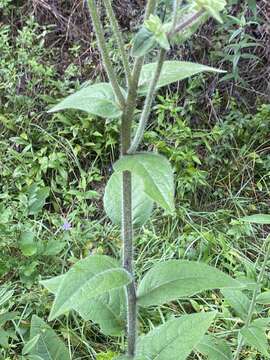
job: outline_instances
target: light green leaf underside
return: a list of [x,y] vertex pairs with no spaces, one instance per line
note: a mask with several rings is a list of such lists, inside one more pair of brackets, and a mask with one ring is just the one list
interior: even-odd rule
[[242,221],[251,223],[260,224],[270,224],[270,215],[268,214],[254,214],[256,215],[246,216],[239,219]]
[[174,212],[174,189],[173,172],[169,161],[161,155],[153,153],[142,152],[131,155],[124,156],[114,164],[115,171],[123,171],[127,170],[141,178],[144,185],[144,192],[155,202],[169,212]]
[[160,305],[183,297],[187,297],[206,290],[228,288],[242,288],[241,284],[226,274],[215,268],[199,262],[180,260],[169,260],[171,261],[162,262],[156,265],[147,273],[138,286],[138,301],[139,305],[143,306]]
[[86,299],[90,300],[106,293],[110,291],[127,285],[131,280],[130,276],[124,269],[120,268],[116,260],[113,259],[106,256],[94,255],[79,261],[67,272],[60,283],[51,311],[49,319],[50,321],[54,319],[58,316],[67,312],[73,309],[78,310],[82,309],[85,305]]
[[72,94],[64,99],[58,104],[48,111],[50,112],[54,112],[67,109],[76,109],[88,112],[88,113],[105,118],[115,118],[120,117],[122,112],[117,103],[111,85],[108,83],[100,83],[85,87]]
[[42,360],[70,360],[69,352],[64,344],[60,339],[52,328],[41,319],[34,315],[32,318],[31,322],[30,339],[32,339],[39,335],[38,341],[36,342],[35,346],[31,349],[30,354],[34,356],[38,356],[42,358]]
[[241,319],[245,320],[247,316],[249,309],[250,305],[250,301],[246,295],[242,292],[236,289],[226,289],[222,290],[222,293],[229,305],[233,308],[237,315],[241,317]]
[[206,356],[208,360],[231,360],[233,359],[233,355],[231,350],[229,346],[226,342],[225,340],[219,339],[218,339],[213,336],[206,335],[196,347],[196,350]]
[[137,348],[137,356],[135,360],[143,359],[148,360],[148,359],[155,360],[185,360],[200,341],[211,324],[217,312],[211,312],[209,313],[202,313],[189,315],[185,315],[177,319],[171,320],[149,332],[148,334],[139,338]]
[[[78,307],[76,303],[73,304],[73,310],[79,313],[80,316],[86,321],[90,320],[99,325],[103,334],[110,336],[120,336],[125,329],[126,313],[126,294],[124,288],[119,288],[92,299],[86,298]],[[55,295],[56,294],[65,275],[61,275],[48,280],[42,281],[42,285]]]
[[[179,81],[186,79],[194,75],[204,72],[211,72],[220,73],[224,72],[224,71],[207,66],[200,64],[190,62],[178,61],[165,61],[157,86],[159,88],[170,84]],[[139,92],[142,96],[147,92],[156,68],[157,63],[151,63],[143,66],[139,82]]]
[[267,292],[264,292],[258,295],[257,299],[257,303],[265,305],[269,305],[270,303],[270,291],[265,291]]
[[268,348],[269,350],[268,342],[264,328],[262,328],[255,326],[254,326],[252,322],[251,325],[247,328],[241,328],[240,332],[244,339],[246,344],[257,349],[257,350],[267,358],[269,358]]
[[[107,184],[105,190],[104,199],[104,207],[107,214],[111,220],[114,224],[121,225],[122,217],[122,172],[115,172],[110,178]],[[150,216],[153,209],[153,201],[145,194],[143,182],[138,175],[132,174],[132,193],[133,225],[136,227],[141,226],[147,221]]]

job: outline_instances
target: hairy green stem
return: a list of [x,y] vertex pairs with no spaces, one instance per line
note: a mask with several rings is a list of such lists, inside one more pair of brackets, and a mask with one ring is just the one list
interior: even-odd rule
[[[257,281],[257,285],[253,292],[252,299],[250,304],[248,313],[247,318],[244,325],[244,328],[247,328],[251,323],[255,308],[257,299],[259,292],[259,287],[263,280],[268,260],[269,260],[270,254],[270,234],[265,241],[266,241],[267,250],[264,259]],[[242,336],[240,336],[237,349],[234,355],[234,360],[238,360],[244,344],[244,340]]]
[[119,49],[124,69],[126,80],[127,85],[131,84],[130,83],[131,77],[131,72],[129,64],[129,59],[127,54],[125,50],[124,41],[121,33],[119,27],[119,25],[114,12],[111,4],[111,0],[103,0],[105,5],[108,17],[113,30],[114,35],[116,39]]
[[178,11],[180,6],[182,2],[182,0],[174,0],[173,18],[172,31],[174,31],[176,27],[178,18]]
[[125,104],[125,99],[123,95],[120,87],[117,80],[109,55],[104,34],[104,30],[100,19],[98,15],[97,9],[96,5],[95,0],[88,0],[88,4],[94,28],[97,38],[99,49],[101,53],[104,65],[111,84],[116,97],[121,107],[124,108]]
[[143,137],[145,129],[151,110],[151,108],[155,92],[157,85],[162,69],[165,59],[166,55],[166,51],[165,49],[161,49],[159,55],[155,72],[150,84],[149,91],[148,91],[143,110],[140,120],[139,125],[134,138],[130,147],[128,151],[128,153],[134,153],[137,149]]

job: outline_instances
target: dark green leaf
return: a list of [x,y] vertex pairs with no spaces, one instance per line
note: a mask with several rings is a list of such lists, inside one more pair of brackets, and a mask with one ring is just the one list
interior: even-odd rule
[[50,192],[50,188],[48,187],[39,188],[36,184],[32,184],[34,185],[31,185],[28,191],[28,211],[29,215],[34,215],[38,213],[43,207]]
[[49,112],[54,112],[67,109],[76,109],[88,112],[88,113],[105,118],[116,118],[121,116],[122,112],[117,103],[115,97],[114,93],[110,84],[108,83],[100,83],[85,87],[64,99],[59,104],[52,108]]
[[19,241],[19,245],[22,252],[24,256],[32,256],[37,253],[37,244],[34,239],[35,235],[32,231],[23,231],[21,235]]
[[[104,200],[104,207],[107,214],[114,224],[121,225],[122,217],[122,172],[117,172],[112,175],[107,184],[105,189]],[[138,175],[132,174],[132,193],[133,223],[135,227],[141,226],[147,221],[150,216],[153,209],[153,201],[145,194],[143,182]]]
[[178,299],[183,297],[187,297],[206,290],[221,288],[239,288],[243,286],[240,283],[221,271],[205,264],[193,261],[177,260],[169,260],[171,261],[162,262],[154,266],[144,277],[138,287],[138,302],[140,306],[160,305],[170,301]]
[[217,312],[211,312],[209,313],[201,313],[189,315],[185,315],[177,319],[173,319],[154,329],[144,336],[141,336],[138,340],[136,360],[138,359],[173,360],[185,360],[195,347],[201,340],[209,327]]
[[152,153],[143,152],[130,155],[124,156],[114,164],[115,171],[123,171],[127,170],[140,177],[144,185],[144,191],[149,197],[166,210],[170,212],[174,212],[174,189],[173,172],[170,164],[166,158],[158,154]]

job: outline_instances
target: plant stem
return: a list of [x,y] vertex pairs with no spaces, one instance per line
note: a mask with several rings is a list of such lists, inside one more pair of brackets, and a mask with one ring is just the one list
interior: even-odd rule
[[117,80],[109,55],[104,34],[104,30],[100,19],[98,15],[97,9],[96,5],[95,0],[87,0],[93,24],[97,38],[99,49],[101,53],[104,65],[111,84],[116,97],[122,109],[125,107],[125,99],[123,95]]
[[143,137],[145,129],[151,110],[153,99],[158,81],[158,80],[160,76],[166,55],[166,51],[165,49],[161,49],[159,55],[155,72],[150,84],[149,91],[148,91],[143,110],[140,120],[139,125],[134,138],[130,147],[128,151],[128,153],[134,153],[137,149]]
[[131,73],[129,64],[129,60],[126,52],[125,49],[123,38],[119,28],[118,22],[117,20],[111,4],[111,0],[103,0],[106,8],[107,14],[109,18],[112,27],[119,49],[121,55],[121,59],[123,64],[126,80],[127,85],[131,84],[130,83],[131,77]]
[[175,26],[176,27],[172,29],[168,35],[169,38],[173,37],[173,36],[182,31],[190,26],[199,18],[206,12],[202,9],[194,14],[189,18]]
[[[270,254],[270,234],[265,241],[266,243],[267,249],[266,253],[257,281],[257,285],[253,292],[252,298],[249,309],[246,321],[243,328],[247,328],[251,323],[255,308],[256,304],[257,297],[259,292],[259,287],[263,280],[268,260],[269,260]],[[234,356],[234,360],[238,360],[243,346],[244,344],[244,340],[242,336],[241,336],[239,340],[237,349]]]
[[182,2],[182,0],[174,0],[173,18],[172,32],[173,31],[174,31],[177,24],[178,15],[178,11],[180,6]]

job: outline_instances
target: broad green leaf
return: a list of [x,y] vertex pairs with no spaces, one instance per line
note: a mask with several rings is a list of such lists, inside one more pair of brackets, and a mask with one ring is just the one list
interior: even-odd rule
[[103,295],[111,290],[125,286],[131,281],[131,277],[124,269],[120,268],[116,260],[113,259],[106,256],[94,255],[77,262],[65,275],[56,294],[49,318],[50,321],[54,319],[58,316],[67,312],[73,309],[78,311],[85,303],[86,299],[90,300],[98,296]]
[[266,337],[265,329],[260,327],[254,326],[254,323],[250,323],[252,324],[248,327],[245,327],[240,330],[240,333],[243,337],[246,344],[257,349],[257,350],[267,358],[270,356],[268,352],[269,347],[268,344],[267,335]]
[[231,360],[233,359],[233,355],[231,350],[229,346],[225,340],[220,339],[216,338],[213,336],[206,335],[196,347],[196,350],[206,356],[208,360]]
[[38,213],[43,207],[50,192],[50,188],[49,187],[45,187],[39,188],[36,184],[32,184],[29,189],[28,192],[28,211],[29,215],[34,215]]
[[145,55],[154,48],[154,47],[156,43],[154,36],[155,35],[144,27],[143,26],[135,36],[133,42],[132,55],[135,57],[140,57]]
[[270,318],[269,317],[267,318],[258,318],[253,321],[252,325],[256,327],[262,328],[266,330],[269,326],[270,322]]
[[171,261],[162,262],[154,266],[151,270],[147,272],[145,276],[140,283],[138,287],[138,301],[139,305],[143,306],[160,305],[170,301],[185,297],[191,296],[195,294],[206,290],[228,288],[239,288],[243,286],[240,283],[221,271],[205,264],[193,261],[177,260],[169,260]]
[[239,219],[242,221],[251,223],[260,224],[270,224],[270,215],[268,214],[254,214],[256,215],[246,216]]
[[[183,80],[202,72],[208,72],[223,73],[224,71],[207,66],[195,63],[190,62],[176,61],[165,61],[157,86],[159,88],[181,80]],[[157,63],[150,63],[143,66],[139,82],[139,93],[143,95],[147,92],[150,83],[154,75],[155,70]]]
[[53,329],[40,318],[34,315],[31,320],[30,339],[33,339],[39,336],[38,340],[35,345],[31,349],[29,354],[39,356],[44,360],[70,360],[69,352],[68,351],[64,344],[57,335]]
[[39,334],[35,336],[28,341],[23,348],[22,353],[24,355],[29,354],[31,351],[36,345],[40,338],[40,334]]
[[117,103],[115,97],[114,93],[110,84],[108,83],[100,83],[85,87],[74,93],[63,100],[58,104],[48,111],[50,112],[54,112],[67,109],[76,109],[80,110],[85,111],[93,115],[99,116],[103,118],[115,118],[120,117],[122,112]]
[[264,292],[258,295],[257,300],[256,298],[257,303],[265,305],[269,305],[270,303],[270,291],[265,291],[267,292]]
[[37,253],[37,244],[34,239],[35,235],[32,231],[23,231],[21,235],[19,241],[19,246],[24,256],[32,256]]
[[233,308],[236,313],[241,319],[245,320],[249,311],[250,304],[250,300],[248,298],[242,291],[235,289],[225,289],[221,291],[226,300],[229,305]]
[[[108,182],[105,189],[104,199],[104,207],[107,214],[111,220],[114,224],[121,225],[122,217],[122,172],[115,172],[111,177]],[[144,191],[144,187],[142,179],[138,175],[132,174],[132,193],[133,225],[136,227],[141,226],[147,221],[150,216],[153,209],[153,201],[146,195]]]
[[217,312],[211,312],[209,313],[201,313],[189,315],[185,315],[177,319],[171,320],[147,333],[149,334],[139,337],[137,347],[137,354],[138,358],[161,360],[185,360],[200,341],[211,324]]
[[[76,302],[73,305],[73,309],[86,321],[90,320],[98,324],[105,335],[118,336],[122,333],[125,328],[126,316],[126,294],[124,288],[119,288],[92,299],[86,298],[78,307]],[[43,286],[56,295],[65,276],[66,275],[61,275],[41,282]]]
[[144,185],[144,191],[149,197],[166,210],[170,212],[174,212],[174,189],[173,172],[169,161],[164,157],[158,154],[152,153],[142,152],[131,155],[124,156],[114,164],[115,171],[123,171],[127,170],[141,178]]

